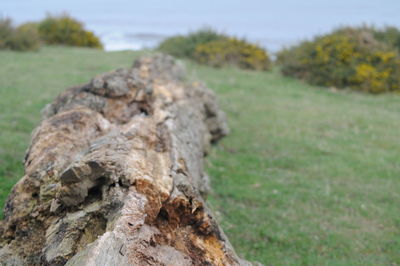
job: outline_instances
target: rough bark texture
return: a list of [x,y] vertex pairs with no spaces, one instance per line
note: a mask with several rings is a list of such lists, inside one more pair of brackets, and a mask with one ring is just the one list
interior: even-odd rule
[[214,94],[200,83],[184,82],[184,69],[170,57],[159,55],[138,59],[130,69],[121,69],[95,77],[89,84],[68,89],[43,111],[44,119],[33,133],[31,144],[25,159],[25,175],[14,187],[5,206],[5,218],[1,225],[0,258],[2,265],[243,265],[249,264],[237,257],[225,236],[213,218],[202,197],[208,191],[208,178],[203,169],[203,158],[210,144],[225,136],[228,131],[223,113],[219,110]]

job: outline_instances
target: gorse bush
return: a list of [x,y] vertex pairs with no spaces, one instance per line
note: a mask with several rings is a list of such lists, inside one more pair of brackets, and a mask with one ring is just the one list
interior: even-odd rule
[[67,15],[55,16],[50,16],[38,23],[26,23],[21,25],[17,28],[13,27],[11,19],[0,19],[0,49],[7,49],[23,51],[30,50],[35,50],[39,49],[41,42],[52,45],[55,44],[60,45],[77,46],[98,48],[102,48],[102,45],[99,39],[91,32],[84,29],[83,24]]
[[211,29],[208,28],[189,33],[187,36],[180,35],[169,38],[165,40],[159,45],[158,50],[177,57],[183,57],[195,60],[200,63],[209,65],[215,67],[219,67],[227,65],[233,65],[245,69],[266,70],[270,68],[271,63],[268,55],[266,51],[256,45],[251,44],[244,40],[240,40],[215,31]]
[[348,27],[337,30],[330,34],[318,37],[311,41],[307,41],[291,48],[282,50],[277,56],[277,63],[281,65],[281,70],[283,74],[302,79],[312,84],[342,88],[348,87],[359,90],[375,93],[394,91],[400,91],[400,58],[397,50],[393,46],[380,40],[375,37],[375,32],[368,28],[352,28]]
[[256,45],[248,43],[246,41],[233,38],[227,38],[218,40],[198,45],[196,48],[194,58],[197,62],[215,67],[220,67],[226,65],[232,65],[240,67],[238,68],[257,70],[266,70],[270,69],[271,63],[268,54],[261,48]]
[[47,18],[40,22],[38,28],[41,39],[47,44],[53,45],[55,44],[71,46],[89,47],[96,48],[102,48],[102,45],[98,37],[95,36],[93,32],[85,30],[82,23],[74,19],[69,16],[64,14],[60,16],[53,16],[49,15]]
[[227,38],[227,36],[223,34],[217,32],[209,28],[205,28],[194,32],[192,32],[185,36],[183,35],[179,35],[168,38],[159,45],[158,50],[176,57],[184,57],[193,59],[195,51],[197,46],[203,44],[213,41],[219,40]]
[[0,19],[0,49],[7,49],[20,51],[35,50],[39,49],[40,45],[40,40],[38,32],[36,28],[27,26],[28,25],[22,25],[16,28],[13,27],[11,19],[5,18],[7,19]]

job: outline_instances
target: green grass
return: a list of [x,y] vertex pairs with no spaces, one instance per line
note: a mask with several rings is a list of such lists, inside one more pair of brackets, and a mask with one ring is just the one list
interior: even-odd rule
[[[232,133],[215,148],[207,161],[207,167],[212,180],[213,191],[209,197],[209,201],[229,238],[239,254],[247,259],[260,261],[267,265],[400,265],[400,143],[399,139],[400,95],[384,95],[376,96],[346,92],[336,92],[322,88],[313,87],[292,79],[282,77],[277,70],[269,73],[244,71],[228,68],[218,70],[189,63],[189,73],[205,82],[218,93],[220,104],[227,113]],[[38,53],[0,52],[0,131],[0,203],[3,203],[13,184],[23,175],[22,160],[31,132],[40,120],[40,110],[60,92],[67,87],[86,82],[94,75],[117,68],[130,66],[137,52],[119,52],[107,53],[95,50],[58,47],[44,49]]]

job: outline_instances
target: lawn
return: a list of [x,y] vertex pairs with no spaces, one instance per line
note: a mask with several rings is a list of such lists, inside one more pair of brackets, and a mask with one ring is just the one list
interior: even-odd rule
[[[259,261],[267,265],[400,265],[400,143],[399,139],[400,95],[384,95],[376,96],[358,93],[340,92],[330,89],[310,86],[293,79],[282,77],[276,68],[273,72],[257,72],[243,71],[232,68],[213,69],[187,62],[190,76],[203,81],[217,93],[222,107],[227,114],[232,133],[215,147],[206,163],[212,182],[213,191],[209,197],[209,201],[229,238],[239,254],[247,259]],[[40,120],[40,110],[65,88],[89,81],[94,75],[120,67],[129,67],[135,57],[146,52],[106,52],[79,48],[47,47],[36,53],[0,52],[0,201],[2,205],[13,184],[23,175],[22,158],[29,143],[30,133]]]

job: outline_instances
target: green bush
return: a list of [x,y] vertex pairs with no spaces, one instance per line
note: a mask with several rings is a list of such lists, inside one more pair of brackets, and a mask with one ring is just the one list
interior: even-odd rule
[[283,74],[305,80],[312,84],[342,88],[349,87],[353,89],[376,93],[395,91],[400,91],[400,57],[397,50],[391,45],[377,39],[373,31],[369,28],[364,27],[360,28],[353,28],[347,27],[335,31],[330,34],[317,37],[311,41],[306,41],[289,49],[285,49],[278,53],[277,58],[277,63],[281,65],[281,70]]
[[16,50],[22,51],[27,50],[38,50],[40,46],[40,39],[39,34],[37,28],[32,24],[24,24],[16,28],[14,35],[12,37],[11,45],[11,49]]
[[193,59],[196,48],[199,45],[218,40],[227,38],[228,37],[209,28],[205,28],[194,32],[192,32],[185,36],[181,35],[174,36],[166,39],[159,45],[158,50],[176,57],[184,57]]
[[11,20],[7,18],[3,19],[0,19],[0,49],[7,49],[9,44],[9,41],[13,33],[14,29],[13,29]]
[[207,28],[190,33],[186,36],[182,35],[173,36],[165,40],[159,45],[158,50],[177,57],[182,57],[192,59],[200,63],[209,65],[215,67],[220,67],[226,65],[234,65],[246,69],[266,70],[270,68],[271,63],[268,55],[265,50],[253,44],[251,44],[245,41],[230,37],[224,34],[219,33],[211,29]]
[[397,28],[392,26],[388,26],[383,29],[379,30],[380,29],[373,29],[373,32],[376,39],[380,41],[384,42],[394,47],[400,51],[400,30]]
[[265,50],[253,44],[248,43],[244,40],[240,40],[235,38],[226,38],[224,39],[218,40],[198,45],[195,50],[194,58],[197,62],[215,67],[220,67],[226,65],[232,65],[240,67],[238,68],[257,70],[268,70],[271,66],[271,62],[268,55]]
[[40,40],[38,32],[36,28],[24,24],[16,28],[13,27],[11,19],[5,18],[7,19],[0,19],[0,49],[8,49],[20,51],[35,50],[39,49],[40,45]]
[[98,37],[95,36],[93,32],[85,30],[82,23],[74,19],[69,16],[64,14],[60,16],[53,16],[49,15],[47,18],[40,22],[38,28],[41,39],[47,44],[51,45],[56,44],[72,46],[88,47],[97,48],[102,48],[102,45]]

